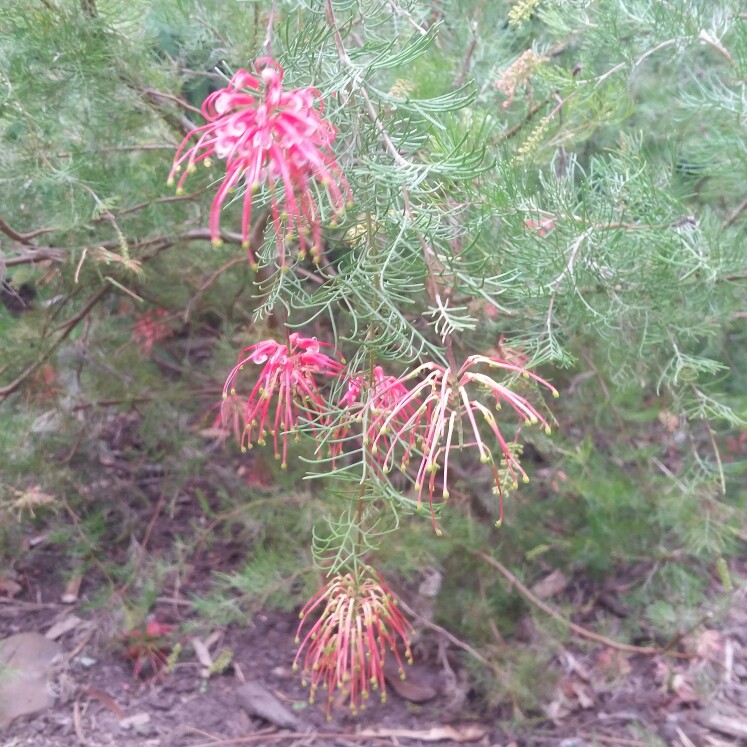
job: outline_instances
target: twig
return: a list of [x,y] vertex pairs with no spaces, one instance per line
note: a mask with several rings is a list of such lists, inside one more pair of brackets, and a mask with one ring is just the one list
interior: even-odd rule
[[134,565],[133,569],[123,586],[118,590],[118,594],[123,598],[125,593],[135,580],[145,558],[146,548],[157,520],[162,510],[165,499],[165,494],[162,490],[153,513],[144,533]]
[[273,0],[270,10],[269,15],[266,32],[263,42],[263,50],[268,56],[272,56],[272,39],[276,10],[276,2]]
[[[263,741],[280,741],[285,740],[289,743],[295,740],[300,740],[313,736],[303,732],[293,732],[289,731],[275,732],[274,727],[248,736],[216,741],[205,742],[189,746],[192,747],[225,747],[229,745],[241,745],[259,743]],[[352,740],[378,741],[384,744],[397,744],[389,739],[384,739],[367,734],[360,734],[352,732],[313,732],[314,740],[335,740],[339,739]]]
[[[203,189],[184,195],[176,195],[154,199],[129,207],[117,212],[115,217],[118,218],[125,215],[142,210],[155,204],[159,204],[183,201],[188,201],[194,199],[208,190]],[[98,216],[94,221],[100,221],[104,219],[104,216]]]
[[747,208],[747,198],[745,198],[735,210],[731,214],[727,220],[725,224],[726,227],[729,227],[735,223],[740,216]]
[[569,620],[558,611],[534,595],[519,579],[497,560],[483,552],[470,549],[470,552],[489,564],[508,580],[511,585],[531,604],[544,612],[549,616],[561,622],[577,635],[596,642],[613,649],[629,653],[652,656],[658,656],[664,654],[678,658],[692,658],[688,655],[672,652],[666,648],[636,646],[615,641],[602,635],[589,630]]
[[466,51],[462,64],[459,76],[457,78],[454,84],[455,88],[459,88],[464,84],[472,57],[476,48],[478,40],[478,21],[474,20],[470,25],[471,39]]
[[3,267],[9,267],[27,264],[33,264],[46,261],[63,262],[67,259],[67,253],[62,248],[49,247],[45,247],[21,253],[15,257],[5,258],[2,262]]
[[45,352],[34,362],[30,365],[9,384],[0,388],[0,400],[4,399],[17,390],[25,380],[47,360],[58,346],[68,337],[77,326],[105,296],[110,290],[109,285],[105,285],[93,296],[83,308],[62,326],[61,333]]
[[426,29],[421,26],[415,19],[410,12],[400,6],[393,0],[389,0],[389,5],[392,10],[399,15],[405,17],[408,21],[420,34],[424,36],[428,33]]
[[58,229],[54,227],[42,228],[25,233],[21,233],[13,229],[0,217],[0,231],[12,239],[27,246],[29,241],[39,235],[56,231]]
[[202,114],[200,110],[179,97],[175,95],[159,91],[155,89],[147,87],[147,88],[142,89],[147,96],[155,98],[162,98],[171,101],[188,110],[198,114]]
[[[387,149],[397,164],[405,168],[410,168],[412,164],[402,157],[379,118],[372,101],[362,84],[357,90],[363,98],[369,115],[374,125],[383,139]],[[338,28],[331,0],[325,0],[325,9],[328,24],[332,30],[335,43],[341,62],[351,69],[356,69],[345,48],[343,40]]]
[[408,605],[399,596],[398,600],[399,606],[409,615],[426,627],[444,637],[455,646],[463,650],[479,662],[491,670],[500,677],[503,677],[505,673],[487,659],[470,645],[462,641],[444,628],[434,623],[418,613]]
[[548,101],[544,101],[532,106],[523,119],[500,135],[501,139],[510,139],[520,132],[533,118],[542,108]]

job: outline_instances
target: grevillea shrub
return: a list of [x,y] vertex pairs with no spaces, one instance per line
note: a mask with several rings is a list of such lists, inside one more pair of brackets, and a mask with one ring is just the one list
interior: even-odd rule
[[[67,536],[77,563],[92,563],[129,501],[150,501],[146,483],[89,480],[89,465],[114,470],[130,436],[132,456],[158,465],[168,486],[194,497],[207,512],[219,495],[256,510],[246,568],[234,586],[260,592],[280,583],[285,603],[302,605],[296,668],[312,689],[357,711],[374,691],[381,696],[417,650],[408,610],[392,593],[431,566],[443,575],[438,617],[498,664],[522,648],[495,644],[511,634],[517,607],[476,551],[509,562],[529,584],[557,568],[601,583],[606,574],[651,560],[653,571],[625,600],[657,640],[691,617],[716,571],[727,586],[729,562],[743,536],[741,483],[746,408],[744,87],[747,47],[740,0],[653,3],[648,0],[496,0],[289,0],[8,2],[0,7],[0,152],[7,187],[0,213],[0,397],[3,401],[1,506],[15,521],[59,493],[82,515]],[[214,485],[227,434],[244,452],[239,484]],[[281,522],[274,513],[285,500],[251,502],[252,492],[274,481],[299,499]],[[98,503],[88,483],[105,485]]]
[[[458,366],[447,315],[439,334],[449,363],[442,365],[439,351],[423,349],[417,356],[428,360],[397,377],[385,374],[372,351],[363,360],[353,346],[353,365],[348,367],[333,343],[291,332],[292,317],[288,309],[282,317],[282,341],[266,339],[242,351],[223,388],[222,425],[238,435],[243,451],[271,440],[282,469],[288,469],[289,436],[306,432],[327,443],[334,469],[344,460],[348,474],[356,474],[360,490],[352,520],[360,537],[346,557],[332,558],[327,547],[318,559],[330,581],[300,613],[304,622],[320,607],[321,617],[304,639],[304,674],[311,682],[312,701],[320,682],[326,686],[329,711],[336,687],[347,692],[351,710],[356,713],[373,689],[386,696],[383,660],[388,653],[402,661],[397,647],[402,644],[410,661],[410,627],[383,581],[362,560],[371,547],[363,536],[371,514],[384,509],[379,505],[396,453],[401,472],[407,476],[412,459],[419,465],[412,470],[417,511],[426,490],[435,534],[442,535],[435,513],[448,498],[450,452],[473,447],[493,475],[499,527],[503,518],[503,477],[506,473],[516,489],[519,475],[529,480],[517,457],[516,441],[521,427],[541,424],[549,436],[551,429],[547,418],[515,389],[510,377],[527,379],[559,396],[555,387],[518,364],[474,354]],[[228,193],[238,190],[242,201],[241,235],[253,269],[285,274],[305,259],[309,244],[314,265],[320,265],[323,224],[334,227],[356,203],[332,150],[337,130],[321,116],[324,100],[315,88],[282,91],[283,67],[267,56],[254,62],[255,74],[239,69],[225,87],[210,94],[201,108],[207,123],[188,133],[178,149],[168,182],[179,172],[178,195],[199,161],[212,168],[211,156],[217,157],[218,182],[210,214],[210,234],[214,245],[221,240],[217,217]],[[262,191],[269,201],[272,217],[269,227],[276,249],[260,268],[249,240],[254,201]],[[445,314],[454,285],[427,263],[429,292]],[[502,404],[517,418],[519,427],[505,436],[498,421]],[[310,188],[314,182],[326,191],[332,211],[325,218]],[[335,405],[325,397],[336,386],[347,391]],[[327,265],[322,272],[332,287],[339,276]],[[420,236],[426,263],[436,251]],[[377,335],[377,323],[367,323],[365,337]],[[480,432],[487,429],[496,445],[490,449]],[[468,386],[488,393],[486,397],[468,393]],[[241,388],[240,377],[250,380],[245,394]],[[372,251],[378,237],[370,236]]]

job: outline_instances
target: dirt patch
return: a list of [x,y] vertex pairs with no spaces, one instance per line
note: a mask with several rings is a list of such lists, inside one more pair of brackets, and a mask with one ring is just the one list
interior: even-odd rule
[[[51,544],[40,527],[20,541],[13,569],[0,579],[0,638],[23,632],[55,633],[68,661],[53,683],[55,706],[34,717],[17,720],[0,735],[1,747],[68,747],[77,743],[89,747],[182,747],[234,745],[432,745],[475,744],[481,747],[556,744],[568,747],[601,744],[636,746],[662,743],[679,747],[747,744],[747,608],[744,593],[736,591],[731,609],[717,625],[707,622],[674,642],[664,656],[643,656],[588,642],[557,643],[555,657],[538,689],[552,693],[535,713],[521,713],[510,703],[489,710],[471,688],[463,650],[447,632],[431,626],[416,649],[416,661],[404,686],[394,677],[386,706],[374,701],[356,718],[339,702],[328,722],[324,701],[310,706],[307,691],[292,669],[297,615],[264,610],[242,625],[211,626],[199,620],[190,599],[209,590],[214,570],[231,571],[245,560],[246,545],[228,533],[220,543],[203,544],[199,538],[212,528],[189,495],[177,495],[166,508],[158,476],[145,471],[137,479],[117,455],[103,476],[87,483],[109,493],[121,489],[124,497],[133,480],[145,500],[118,503],[117,516],[107,517],[111,536],[107,563],[139,563],[146,556],[168,556],[176,537],[191,537],[194,545],[187,575],[165,587],[149,609],[149,620],[170,628],[157,677],[145,665],[142,678],[134,675],[134,662],[122,633],[130,627],[124,600],[139,580],[112,585],[105,568],[93,563],[81,578],[64,546]],[[577,601],[578,623],[595,629],[599,620],[630,614],[615,601],[611,579],[602,593],[592,593],[590,584],[555,578],[552,585],[535,587],[535,592],[555,603],[564,595]],[[253,683],[291,717],[291,721],[258,715],[238,694],[243,683]],[[510,646],[533,646],[533,621],[529,614],[517,626],[518,637]],[[732,573],[736,589],[745,588],[747,569]],[[190,486],[209,496],[210,480]],[[78,600],[65,605],[60,601],[66,592]],[[235,477],[242,468],[219,466]],[[118,588],[117,593],[101,598],[104,588]],[[222,658],[223,664],[210,673],[205,671]],[[194,640],[206,646],[209,662]],[[130,535],[140,539],[133,551]],[[182,653],[171,657],[177,644]]]

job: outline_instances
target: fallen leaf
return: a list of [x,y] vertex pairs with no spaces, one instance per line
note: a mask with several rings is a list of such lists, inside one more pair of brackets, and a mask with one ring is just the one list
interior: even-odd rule
[[697,637],[695,647],[698,657],[714,661],[721,661],[724,650],[724,642],[723,637],[718,631],[712,630],[705,630]]
[[213,664],[213,660],[208,648],[206,645],[201,639],[194,637],[190,641],[199,662],[205,667],[209,669]]
[[298,729],[300,724],[299,719],[280,702],[278,698],[257,682],[249,681],[240,686],[235,692],[240,705],[251,716],[257,716],[281,728]]
[[428,684],[420,674],[416,665],[407,666],[405,679],[402,679],[398,663],[391,657],[387,657],[384,662],[384,672],[387,682],[397,695],[408,701],[418,703],[433,699],[438,694],[435,688]]
[[123,711],[111,697],[105,693],[97,689],[85,687],[81,689],[81,693],[99,701],[112,711],[120,720],[125,719],[125,715]]
[[574,693],[582,709],[590,709],[594,704],[593,698],[586,687],[581,682],[573,682],[571,686]]
[[742,718],[736,718],[716,713],[711,711],[696,713],[695,718],[706,727],[727,735],[739,738],[747,739],[747,722]]
[[3,595],[11,599],[15,597],[20,591],[21,593],[23,587],[8,573],[0,573],[0,595]]
[[598,653],[596,660],[596,668],[604,675],[605,679],[612,680],[630,675],[631,670],[631,666],[627,657],[622,652],[607,648]]
[[691,682],[685,674],[681,673],[675,673],[671,680],[670,687],[682,703],[695,703],[699,702],[700,698],[696,692]]
[[48,640],[56,640],[66,633],[72,630],[82,623],[82,619],[75,615],[71,614],[51,626],[44,635]]
[[78,599],[83,576],[82,571],[78,570],[74,570],[66,585],[63,593],[61,596],[61,601],[66,604],[74,604]]
[[569,581],[567,577],[558,569],[557,569],[535,584],[532,588],[533,594],[541,599],[547,599],[559,594],[567,588]]

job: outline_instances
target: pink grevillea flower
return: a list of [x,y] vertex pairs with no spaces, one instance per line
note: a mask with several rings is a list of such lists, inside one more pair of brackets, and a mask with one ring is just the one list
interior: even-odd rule
[[226,87],[209,95],[201,108],[207,123],[189,133],[178,147],[169,179],[172,184],[178,173],[177,193],[182,192],[187,176],[195,171],[198,161],[210,165],[211,155],[226,161],[226,175],[212,202],[209,224],[212,243],[220,245],[220,211],[229,194],[239,186],[244,187],[241,233],[244,247],[253,266],[257,265],[249,240],[253,195],[263,186],[268,188],[279,261],[284,266],[285,242],[297,237],[301,258],[310,250],[313,259],[318,260],[322,245],[321,232],[322,213],[316,197],[325,191],[336,221],[352,201],[351,190],[331,149],[337,129],[323,117],[324,103],[320,93],[314,88],[282,89],[283,70],[273,58],[264,57],[256,60],[257,76],[243,69],[236,72]]
[[[346,440],[353,424],[361,425],[363,429],[363,445],[368,448],[377,436],[386,439],[376,428],[376,423],[382,414],[391,412],[410,391],[396,377],[386,374],[381,366],[376,366],[370,375],[360,375],[349,380],[347,390],[337,405],[343,413],[340,424],[333,433],[330,451],[333,459],[343,453]],[[396,424],[404,425],[414,413],[415,407],[411,404],[398,411],[395,420]]]
[[162,308],[154,308],[141,313],[132,328],[132,338],[138,346],[142,355],[146,357],[150,355],[154,346],[167,339],[174,333],[170,321],[170,312]]
[[[266,434],[272,435],[276,459],[282,459],[281,468],[287,467],[287,448],[289,434],[297,429],[299,417],[306,417],[313,424],[314,418],[324,417],[326,408],[317,383],[318,376],[340,376],[345,363],[333,346],[313,338],[307,338],[292,332],[286,345],[273,340],[265,340],[243,350],[236,365],[228,375],[223,392],[223,421],[229,428],[236,425],[236,382],[239,375],[249,363],[262,367],[258,380],[246,400],[242,416],[244,425],[241,440],[242,450],[251,449],[254,443],[264,446]],[[322,352],[322,348],[329,348],[331,356]],[[280,447],[282,439],[282,458]]]
[[[345,691],[351,711],[355,713],[365,705],[371,691],[379,691],[382,703],[386,701],[386,683],[384,671],[384,662],[387,655],[392,654],[398,665],[400,678],[405,679],[404,661],[413,663],[410,645],[413,629],[397,606],[397,602],[379,574],[368,567],[359,577],[351,573],[333,579],[311,598],[300,613],[301,620],[296,639],[299,649],[293,664],[294,671],[298,670],[301,660],[304,683],[310,683],[310,702],[313,703],[320,684],[327,692],[327,715],[329,719],[336,688]],[[312,619],[317,609],[322,611],[314,623]],[[303,629],[308,624],[312,625],[304,636]],[[400,644],[405,653],[399,653]]]
[[[492,455],[481,434],[478,419],[482,420],[493,435],[514,485],[518,487],[518,476],[529,480],[509,442],[504,436],[491,409],[468,391],[470,384],[489,395],[498,411],[504,403],[518,416],[519,423],[528,425],[541,424],[549,434],[550,424],[527,399],[513,391],[509,385],[498,382],[478,369],[483,366],[500,369],[532,379],[550,390],[556,398],[559,393],[548,382],[520,366],[502,359],[473,354],[458,370],[432,363],[425,363],[398,380],[392,391],[397,393],[398,403],[374,416],[372,424],[376,433],[372,443],[372,451],[381,461],[385,473],[391,470],[395,460],[395,453],[403,449],[400,465],[402,472],[407,469],[413,454],[421,458],[414,483],[419,507],[427,482],[429,503],[435,531],[440,534],[435,518],[434,501],[437,474],[441,471],[442,499],[448,501],[449,459],[452,448],[477,448],[482,463],[491,465],[495,484],[494,491],[499,497],[499,525],[503,518],[501,475]],[[401,391],[406,383],[415,380],[416,384],[403,395]]]

